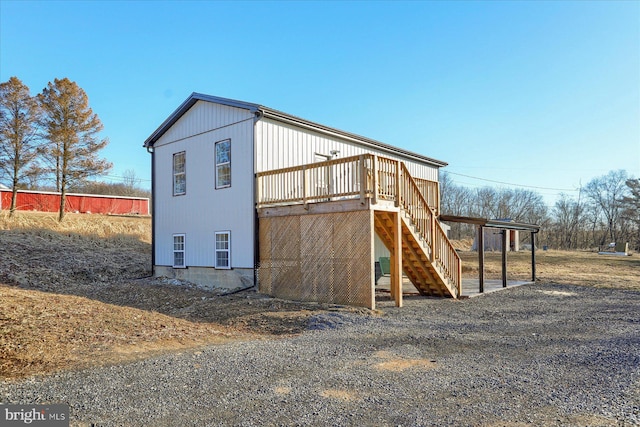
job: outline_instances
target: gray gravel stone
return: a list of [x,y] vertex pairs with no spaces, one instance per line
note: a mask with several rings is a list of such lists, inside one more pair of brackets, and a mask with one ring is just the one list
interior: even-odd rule
[[73,425],[136,426],[379,426],[535,425],[540,426],[640,426],[640,293],[559,285],[529,285],[462,301],[418,297],[405,299],[405,308],[397,309],[389,302],[380,302],[381,315],[336,312],[312,316],[307,332],[295,337],[225,344],[192,351],[165,355],[134,363],[0,383],[2,403],[69,403]]

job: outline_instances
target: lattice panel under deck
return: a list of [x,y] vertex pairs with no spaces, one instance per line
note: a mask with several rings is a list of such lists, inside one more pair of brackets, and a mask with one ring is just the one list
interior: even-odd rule
[[372,259],[372,239],[371,210],[347,212],[260,218],[260,265],[258,272],[260,292],[287,299],[314,301],[373,307],[374,299]]

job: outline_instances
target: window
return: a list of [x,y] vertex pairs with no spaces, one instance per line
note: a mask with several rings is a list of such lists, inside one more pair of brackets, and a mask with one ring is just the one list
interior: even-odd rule
[[186,193],[186,155],[184,151],[183,152],[175,153],[173,156],[173,195],[182,195]]
[[216,255],[215,266],[217,268],[226,269],[230,269],[230,231],[225,231],[223,232],[215,232],[215,257]]
[[185,234],[173,234],[173,268],[185,268]]
[[216,184],[216,188],[223,188],[231,186],[231,161],[230,140],[226,140],[215,143],[215,161],[216,169],[215,174]]

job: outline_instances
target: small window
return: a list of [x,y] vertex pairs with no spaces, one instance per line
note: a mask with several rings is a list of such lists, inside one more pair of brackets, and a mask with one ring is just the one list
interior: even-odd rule
[[173,195],[182,195],[186,193],[186,157],[185,152],[182,152],[173,154]]
[[185,268],[185,234],[173,234],[173,268]]
[[215,169],[216,188],[225,188],[231,186],[231,159],[230,140],[226,140],[215,143],[215,159],[216,171]]
[[215,266],[216,268],[225,269],[230,269],[230,233],[228,230],[223,232],[216,232],[215,235],[215,257],[216,255]]

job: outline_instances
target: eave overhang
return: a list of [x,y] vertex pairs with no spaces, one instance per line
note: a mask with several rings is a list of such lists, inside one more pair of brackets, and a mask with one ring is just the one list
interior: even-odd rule
[[151,148],[163,134],[172,126],[194,105],[199,101],[205,101],[248,110],[258,116],[301,127],[327,135],[345,139],[355,143],[424,163],[437,167],[445,167],[448,163],[390,145],[375,140],[327,126],[298,117],[267,107],[256,104],[225,98],[217,97],[194,92],[145,140],[144,147]]

